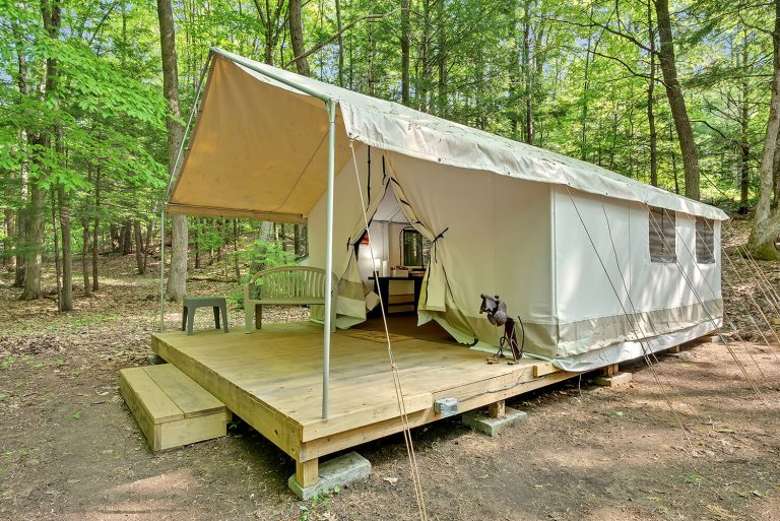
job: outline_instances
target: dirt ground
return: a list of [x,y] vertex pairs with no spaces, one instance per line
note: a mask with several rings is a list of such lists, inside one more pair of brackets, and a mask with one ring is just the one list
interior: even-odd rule
[[[156,275],[134,276],[132,258],[105,258],[101,291],[87,299],[76,286],[76,311],[58,316],[52,297],[35,303],[19,303],[6,273],[0,283],[0,520],[138,520],[187,519],[200,520],[363,520],[418,519],[402,436],[394,436],[356,448],[374,465],[371,479],[315,501],[300,502],[287,490],[286,481],[295,468],[291,460],[248,427],[239,423],[227,437],[157,454],[151,453],[117,391],[117,369],[146,363],[150,334],[159,324]],[[509,403],[529,413],[528,421],[493,439],[465,429],[455,418],[413,431],[429,520],[780,520],[780,348],[734,342],[730,346],[758,389],[751,389],[725,345],[712,343],[662,357],[655,367],[665,392],[644,363],[633,364],[634,383],[621,389],[596,387],[587,375]],[[191,293],[230,293],[235,287],[207,281],[190,282]],[[272,319],[285,320],[299,316],[300,311],[281,309]],[[169,304],[166,317],[171,327],[177,323],[179,309]],[[230,323],[239,326],[239,313],[233,312]]]

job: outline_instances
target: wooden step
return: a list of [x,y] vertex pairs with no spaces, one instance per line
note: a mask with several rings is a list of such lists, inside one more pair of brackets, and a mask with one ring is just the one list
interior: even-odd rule
[[226,406],[171,364],[161,364],[120,370],[120,391],[153,451],[162,450],[219,437],[226,435],[226,424],[232,417]]

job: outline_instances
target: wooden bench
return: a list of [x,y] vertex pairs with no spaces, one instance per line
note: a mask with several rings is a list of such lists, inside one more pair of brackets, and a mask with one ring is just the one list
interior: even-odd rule
[[[256,275],[253,282],[245,286],[244,297],[245,322],[247,332],[262,328],[262,309],[264,305],[325,305],[325,270],[318,268],[302,266],[284,266],[264,270]],[[331,325],[335,328],[335,298],[333,304]],[[336,292],[337,282],[334,277],[332,285],[334,296]]]
[[120,392],[146,438],[152,451],[156,451],[176,447],[219,437],[226,435],[226,426],[232,415],[223,403],[218,400],[170,363],[152,366],[133,368],[120,370]]

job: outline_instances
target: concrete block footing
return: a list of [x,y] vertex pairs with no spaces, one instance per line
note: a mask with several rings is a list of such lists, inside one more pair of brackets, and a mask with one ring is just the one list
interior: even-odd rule
[[497,418],[493,418],[479,411],[471,411],[463,414],[462,419],[464,424],[481,433],[492,437],[497,435],[503,430],[511,426],[526,420],[528,416],[526,412],[508,407],[506,407],[506,411],[504,416]]
[[595,379],[595,383],[598,385],[610,387],[617,387],[626,385],[631,382],[633,377],[632,373],[624,372],[620,372],[612,376],[602,376]]
[[294,474],[288,479],[288,486],[299,499],[308,500],[314,497],[331,491],[359,480],[367,479],[371,472],[371,463],[365,458],[353,451],[322,463],[319,467],[319,478],[317,482],[305,488],[299,485]]

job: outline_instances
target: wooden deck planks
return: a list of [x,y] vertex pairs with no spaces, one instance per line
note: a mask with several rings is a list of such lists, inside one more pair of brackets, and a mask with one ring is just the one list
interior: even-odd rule
[[[204,332],[189,336],[176,332],[153,335],[153,348],[161,356],[177,366],[283,450],[299,461],[316,457],[400,430],[398,406],[385,345],[347,332],[335,332],[331,347],[331,417],[325,422],[321,417],[322,329],[312,323],[270,325],[252,334],[241,332],[222,333]],[[566,378],[567,374],[553,371],[549,364],[524,360],[517,365],[487,364],[484,355],[432,334],[425,334],[425,339],[413,338],[392,344],[405,397],[405,406],[414,426],[434,420],[433,401],[440,397],[457,397],[466,408],[477,407],[524,392],[525,388],[541,386]]]
[[193,381],[171,364],[124,369],[120,371],[120,391],[152,450],[157,451],[226,435],[226,423],[230,418],[230,414],[226,407]]

